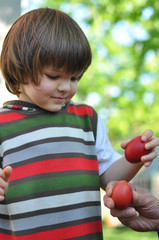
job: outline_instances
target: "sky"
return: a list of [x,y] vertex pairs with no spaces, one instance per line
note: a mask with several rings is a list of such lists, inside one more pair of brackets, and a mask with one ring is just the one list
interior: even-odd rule
[[43,0],[21,0],[22,13],[21,11],[22,14],[31,10],[38,8],[40,4],[46,2]]

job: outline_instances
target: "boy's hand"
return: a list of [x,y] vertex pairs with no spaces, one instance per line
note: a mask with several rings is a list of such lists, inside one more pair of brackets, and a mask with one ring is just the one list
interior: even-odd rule
[[9,166],[8,166],[3,169],[0,168],[0,201],[3,201],[4,199],[4,195],[8,188],[9,182],[10,177],[12,172],[12,168]]
[[[149,142],[145,144],[145,148],[148,150],[150,150],[152,151],[148,154],[141,157],[141,161],[143,162],[145,167],[146,167],[150,166],[154,158],[156,158],[157,154],[157,152],[155,148],[158,146],[159,146],[159,138],[153,136],[153,131],[149,129],[147,130],[145,130],[141,135],[142,141],[144,141],[144,142],[148,140]],[[126,140],[121,143],[121,147],[124,149],[125,149],[127,144],[129,141]]]

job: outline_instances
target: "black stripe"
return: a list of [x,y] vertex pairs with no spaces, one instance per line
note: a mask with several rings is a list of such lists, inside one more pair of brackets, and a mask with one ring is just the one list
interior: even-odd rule
[[26,149],[30,147],[37,146],[41,144],[57,142],[66,142],[64,141],[71,142],[77,142],[82,143],[86,145],[95,145],[94,141],[84,141],[84,140],[80,138],[66,137],[56,137],[52,138],[47,138],[32,142],[30,142],[26,144],[24,144],[18,147],[10,149],[4,152],[3,157],[7,156],[9,154],[20,151]]

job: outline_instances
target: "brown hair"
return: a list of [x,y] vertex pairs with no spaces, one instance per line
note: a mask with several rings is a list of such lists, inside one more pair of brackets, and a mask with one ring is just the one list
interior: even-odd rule
[[12,93],[18,95],[20,92],[20,84],[25,84],[28,76],[35,85],[39,84],[37,77],[45,65],[51,65],[55,68],[63,68],[66,73],[74,73],[86,71],[91,62],[92,55],[88,41],[83,32],[76,22],[66,14],[56,9],[45,8],[41,8],[29,12],[18,18],[12,26],[5,38],[2,49],[0,61],[0,66],[3,76],[4,76],[7,89]]

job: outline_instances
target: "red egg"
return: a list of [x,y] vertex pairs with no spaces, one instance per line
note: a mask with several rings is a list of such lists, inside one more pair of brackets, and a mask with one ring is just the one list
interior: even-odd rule
[[144,142],[141,140],[141,136],[138,136],[134,138],[127,144],[125,151],[125,156],[126,160],[132,163],[136,163],[141,161],[141,157],[150,153],[152,151],[150,150],[146,150],[145,148],[145,144],[149,141]]
[[127,182],[123,180],[123,181],[118,182],[114,187],[112,193],[112,198],[115,203],[115,206],[120,209],[124,209],[128,207],[129,207],[130,203],[131,203],[133,194],[132,189],[128,182]]

